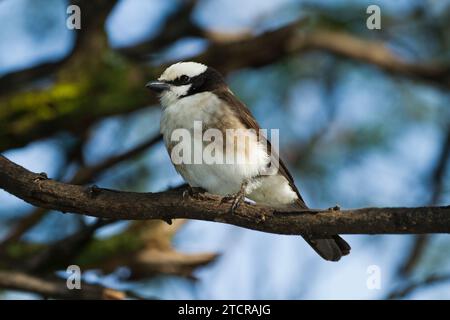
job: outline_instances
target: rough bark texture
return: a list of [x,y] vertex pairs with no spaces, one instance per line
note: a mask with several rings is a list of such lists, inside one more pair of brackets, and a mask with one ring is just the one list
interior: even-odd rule
[[0,187],[14,195],[36,206],[56,210],[110,219],[142,220],[149,219],[161,219],[166,220],[182,218],[221,222],[256,230],[273,233],[284,234],[322,235],[343,234],[395,234],[418,233],[450,233],[450,206],[440,207],[396,208],[368,208],[338,211],[330,210],[281,211],[257,205],[242,204],[234,214],[229,213],[229,204],[221,202],[220,196],[206,194],[196,198],[184,197],[181,189],[159,193],[137,193],[85,187],[57,182],[46,178],[44,174],[33,173],[0,155]]

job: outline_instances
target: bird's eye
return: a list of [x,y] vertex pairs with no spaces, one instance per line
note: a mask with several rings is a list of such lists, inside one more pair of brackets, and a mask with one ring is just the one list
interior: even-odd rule
[[188,82],[190,79],[187,75],[183,75],[180,77],[180,81],[184,83]]

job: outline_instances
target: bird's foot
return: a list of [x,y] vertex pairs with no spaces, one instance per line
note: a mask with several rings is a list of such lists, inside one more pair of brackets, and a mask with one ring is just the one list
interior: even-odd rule
[[246,188],[242,187],[241,188],[237,193],[229,195],[226,196],[221,199],[221,203],[226,203],[231,202],[230,213],[234,214],[235,212],[241,204],[245,199],[245,189]]
[[194,187],[188,186],[183,192],[183,199],[191,198],[199,200],[205,199],[204,198],[203,194],[206,193],[206,190],[202,188],[198,187]]

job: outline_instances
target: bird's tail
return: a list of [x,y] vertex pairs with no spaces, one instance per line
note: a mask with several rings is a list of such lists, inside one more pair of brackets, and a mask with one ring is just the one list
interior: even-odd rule
[[[303,237],[308,244],[324,259],[328,261],[339,261],[341,257],[349,254],[351,249],[350,245],[342,238],[338,235],[334,235],[327,238],[322,238],[318,239],[304,236]],[[306,209],[308,208],[302,199],[299,199],[293,206],[300,209]]]
[[339,261],[341,257],[349,254],[351,249],[350,245],[342,238],[338,235],[334,235],[329,238],[321,239],[315,239],[311,238],[303,237],[308,244],[324,259],[330,261]]

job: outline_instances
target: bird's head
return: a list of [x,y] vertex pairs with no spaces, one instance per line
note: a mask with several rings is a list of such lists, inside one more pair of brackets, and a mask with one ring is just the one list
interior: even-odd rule
[[163,106],[165,107],[174,103],[183,98],[207,91],[213,91],[213,90],[226,85],[222,76],[219,72],[212,68],[200,63],[192,62],[178,62],[168,67],[156,81],[151,81],[146,84],[147,87],[159,94]]

